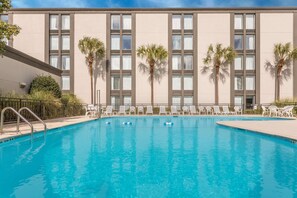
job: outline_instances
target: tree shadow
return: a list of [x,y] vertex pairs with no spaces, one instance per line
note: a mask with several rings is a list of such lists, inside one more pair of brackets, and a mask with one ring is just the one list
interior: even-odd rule
[[[290,79],[292,75],[292,61],[287,60],[285,63],[281,72],[280,84],[283,84],[283,80],[287,80],[286,81]],[[270,73],[271,77],[276,78],[277,74],[277,63],[278,65],[277,57],[275,57],[274,63],[272,63],[269,61],[267,59],[264,66],[266,71]]]
[[94,97],[94,102],[96,105],[97,97],[96,93],[97,91],[97,86],[98,78],[102,78],[100,79],[105,80],[106,73],[107,71],[107,67],[108,63],[106,59],[105,58],[103,59],[96,59],[94,62],[93,70],[94,74],[94,91],[93,89]]
[[[226,81],[226,77],[229,77],[230,76],[228,63],[224,62],[226,63],[222,63],[220,67],[219,74],[219,80],[224,84]],[[215,80],[216,68],[213,66],[203,66],[201,70],[202,75],[203,74],[206,74],[210,72],[209,79],[210,82],[215,82]]]
[[[155,63],[154,76],[154,80],[155,80],[160,84],[162,78],[166,75],[167,71],[166,67],[167,65],[166,61],[162,61],[164,62],[159,62]],[[144,74],[148,74],[149,76],[150,70],[149,66],[141,62],[142,63],[139,63],[138,67],[139,71],[143,73]],[[150,77],[148,77],[148,81],[150,82]]]

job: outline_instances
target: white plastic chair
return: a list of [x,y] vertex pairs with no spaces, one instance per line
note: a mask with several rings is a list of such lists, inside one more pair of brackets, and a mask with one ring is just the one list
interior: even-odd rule
[[85,117],[86,116],[88,115],[92,117],[96,115],[97,111],[96,113],[96,109],[94,105],[93,104],[89,104],[88,106],[87,104],[86,111]]
[[132,114],[136,114],[136,108],[134,106],[130,106],[129,111],[130,116]]
[[268,115],[269,113],[269,109],[262,105],[261,107],[262,109],[262,116]]
[[272,117],[272,115],[278,116],[278,110],[277,106],[273,105],[272,105],[270,106],[269,107],[269,116]]
[[220,114],[230,115],[231,114],[235,114],[235,112],[231,111],[230,111],[228,106],[222,106],[222,108],[223,112]]
[[165,106],[160,106],[159,109],[159,115],[167,115],[166,109]]
[[177,110],[177,107],[175,106],[171,106],[171,113],[170,111],[171,115],[178,115],[179,114]]
[[219,106],[213,106],[213,111],[215,115],[220,115],[222,113]]
[[120,106],[119,109],[118,115],[126,115],[126,107],[124,106]]
[[209,114],[212,114],[212,107],[208,106],[205,107],[206,112],[207,116]]
[[234,109],[234,114],[237,114],[235,115],[241,114],[242,116],[242,107],[240,106],[235,106]]
[[198,106],[198,108],[199,114],[203,114],[205,111],[205,107],[203,106]]
[[113,115],[113,106],[107,106],[106,108],[106,112],[105,110],[104,115],[108,116],[109,114],[110,116]]
[[188,114],[189,114],[189,107],[188,106],[184,106],[183,105],[182,110],[183,115]]
[[146,115],[150,114],[153,115],[153,110],[152,106],[147,106],[146,111]]
[[137,109],[137,113],[140,114],[144,114],[144,107],[142,106],[138,106]]
[[191,115],[193,115],[197,114],[197,111],[195,106],[193,105],[191,105],[189,110]]

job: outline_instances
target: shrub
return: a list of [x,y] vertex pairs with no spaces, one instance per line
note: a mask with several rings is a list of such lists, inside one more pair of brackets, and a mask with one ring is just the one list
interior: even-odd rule
[[71,116],[80,115],[84,114],[84,110],[85,111],[83,107],[80,99],[75,96],[77,95],[71,94],[63,94],[61,98],[61,102],[62,102],[64,108],[64,112],[65,116]]
[[29,94],[33,94],[35,92],[40,92],[38,91],[47,92],[51,92],[56,98],[60,98],[61,96],[61,90],[58,83],[50,76],[37,76],[32,82],[29,89]]

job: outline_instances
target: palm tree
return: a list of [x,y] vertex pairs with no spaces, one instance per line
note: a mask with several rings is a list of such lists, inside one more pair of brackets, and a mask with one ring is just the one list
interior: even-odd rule
[[91,80],[91,102],[93,105],[94,101],[93,85],[94,71],[94,63],[99,61],[105,56],[105,52],[104,43],[99,40],[100,39],[88,37],[83,37],[83,39],[79,40],[78,48],[79,48],[81,52],[85,55],[85,60],[87,65]]
[[210,71],[211,72],[210,77],[213,80],[215,84],[215,104],[219,104],[219,96],[218,91],[219,87],[218,85],[220,79],[224,84],[226,76],[224,75],[229,75],[228,68],[230,64],[234,59],[236,55],[236,54],[232,47],[225,47],[227,48],[222,47],[222,44],[217,44],[214,48],[212,44],[211,44],[208,49],[206,58],[203,59],[203,62],[205,65],[202,70],[202,73],[206,73]]
[[141,58],[145,58],[147,63],[148,63],[148,67],[145,65],[141,65],[144,72],[149,74],[149,78],[151,89],[151,103],[153,106],[154,102],[154,92],[153,94],[154,88],[154,79],[159,79],[164,75],[166,71],[164,66],[166,65],[166,61],[168,56],[168,52],[167,51],[162,45],[151,44],[149,45],[144,45],[140,46],[137,50],[137,56]]
[[292,49],[291,43],[289,43],[283,44],[279,43],[274,45],[274,49],[275,63],[274,70],[276,75],[276,79],[275,84],[276,82],[275,89],[275,100],[279,100],[280,98],[280,85],[282,81],[282,80],[283,75],[286,79],[286,72],[284,71],[289,71],[290,69],[291,62],[297,59],[297,48],[294,48]]

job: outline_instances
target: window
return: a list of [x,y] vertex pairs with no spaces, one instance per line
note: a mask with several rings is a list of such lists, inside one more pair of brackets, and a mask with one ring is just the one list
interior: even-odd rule
[[8,23],[8,15],[0,15],[0,20],[6,23]]
[[120,77],[118,76],[112,76],[111,79],[111,89],[114,90],[120,90]]
[[235,15],[234,20],[234,28],[238,30],[242,30],[243,28],[243,15]]
[[173,55],[172,58],[172,69],[175,70],[181,70],[181,56],[179,55]]
[[246,90],[255,90],[255,77],[253,76],[247,76],[246,79]]
[[120,30],[120,15],[112,15],[111,18],[111,29],[114,30]]
[[120,50],[120,36],[118,35],[111,35],[111,49],[114,50]]
[[56,68],[58,68],[58,56],[54,55],[51,55],[50,58],[50,65]]
[[121,49],[126,50],[131,50],[131,35],[123,35],[123,48]]
[[111,96],[111,105],[112,105],[114,109],[118,109],[120,105],[120,97],[118,96]]
[[246,58],[246,70],[255,70],[255,56],[253,55],[247,55]]
[[184,69],[187,70],[192,70],[193,68],[193,56],[191,55],[184,55]]
[[246,96],[246,108],[249,109],[253,109],[254,105],[254,96]]
[[173,50],[181,50],[181,35],[174,35],[172,36],[173,42],[173,46],[172,44]]
[[62,76],[62,90],[70,90],[70,77],[68,76]]
[[70,28],[70,16],[68,15],[62,15],[62,30],[69,30]]
[[255,48],[255,35],[246,35],[246,49],[249,50],[254,50]]
[[118,55],[112,55],[111,58],[111,70],[120,70],[120,56]]
[[58,15],[50,15],[50,30],[58,30],[59,24],[59,19],[58,21],[59,17]]
[[173,15],[172,18],[172,29],[175,30],[180,30],[181,28],[181,15]]
[[124,55],[122,56],[123,58],[123,70],[131,70],[132,66],[132,64],[131,55]]
[[131,90],[131,83],[132,85],[131,80],[131,76],[123,76],[123,90]]
[[243,70],[243,57],[241,56],[237,56],[234,61],[234,66],[235,70]]
[[193,36],[191,35],[185,35],[184,38],[184,50],[192,50],[193,48]]
[[70,50],[70,36],[68,35],[63,35],[62,38],[62,50]]
[[192,30],[193,28],[193,16],[191,15],[184,15],[184,29],[187,30]]
[[193,96],[185,96],[184,99],[184,105],[187,105],[185,106],[189,105],[193,105]]
[[234,104],[238,106],[242,106],[243,102],[243,96],[235,96],[234,99]]
[[179,96],[173,96],[172,99],[172,105],[179,106],[180,106],[181,102],[181,97]]
[[246,17],[246,29],[251,30],[255,29],[255,15],[253,14],[247,14]]
[[70,56],[68,55],[63,55],[62,58],[62,69],[65,70],[70,70]]
[[243,36],[241,35],[235,35],[234,38],[234,45],[236,46],[234,46],[236,50],[242,50],[243,48]]
[[181,77],[179,76],[173,76],[172,79],[172,89],[175,90],[181,90]]
[[184,76],[184,90],[193,90],[193,76]]
[[123,29],[126,30],[131,30],[131,15],[123,15]]
[[131,96],[125,96],[123,97],[124,101],[124,105],[126,106],[130,106],[132,102],[131,100]]
[[243,88],[242,77],[240,76],[235,76],[234,87],[235,90],[242,90]]
[[59,48],[59,41],[58,36],[54,35],[56,36],[50,36],[50,50],[58,50]]

